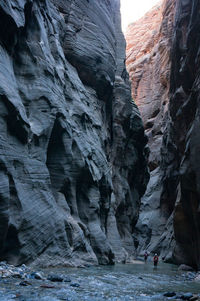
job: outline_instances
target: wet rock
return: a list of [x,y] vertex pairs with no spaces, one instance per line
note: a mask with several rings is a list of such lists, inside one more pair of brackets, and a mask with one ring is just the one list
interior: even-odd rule
[[4,266],[3,268],[0,268],[0,276],[3,278],[7,278],[11,277],[18,278],[23,278],[24,274],[22,271],[12,266],[6,265],[8,266]]
[[70,286],[75,287],[80,287],[80,284],[76,283],[71,283]]
[[48,276],[47,279],[48,280],[52,281],[53,282],[62,282],[64,280],[62,276],[54,274],[52,274]]
[[47,284],[43,284],[39,286],[42,288],[46,288],[49,289],[56,288],[56,286],[51,285]]
[[191,299],[193,296],[193,294],[191,293],[186,293],[182,295],[181,298],[183,300],[191,300]]
[[41,280],[43,280],[45,277],[39,272],[33,272],[30,274],[30,278]]
[[193,295],[193,297],[188,300],[193,301],[195,301],[200,300],[198,296],[199,295]]
[[167,292],[163,294],[163,296],[168,297],[172,297],[176,296],[176,293],[174,292]]
[[178,268],[179,271],[194,271],[194,269],[190,266],[183,264],[181,264]]
[[197,277],[197,274],[194,272],[187,272],[186,277],[188,278],[186,279],[193,280]]
[[198,275],[194,278],[194,281],[200,282],[200,274],[196,274]]
[[25,264],[23,264],[19,267],[25,271],[29,269]]
[[31,283],[25,280],[21,282],[18,284],[21,286],[26,286],[33,285]]
[[30,270],[27,266],[23,265],[18,267],[15,267],[15,266],[3,263],[4,264],[0,264],[0,277],[3,278],[17,278],[22,279],[29,278]]
[[26,276],[22,273],[19,273],[15,272],[17,273],[12,273],[11,276],[15,278],[23,278]]

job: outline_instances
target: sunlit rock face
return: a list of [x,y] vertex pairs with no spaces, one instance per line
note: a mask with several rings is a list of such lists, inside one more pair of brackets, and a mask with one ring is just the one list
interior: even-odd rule
[[145,150],[146,140],[141,119],[137,107],[133,104],[127,75],[124,64],[125,58],[125,43],[120,27],[119,1],[77,0],[70,1],[58,0],[19,1],[7,0],[0,3],[0,153],[1,170],[0,177],[0,259],[5,259],[12,263],[33,262],[44,266],[61,264],[70,265],[93,264],[97,263],[106,264],[116,261],[125,261],[133,251],[133,239],[132,234],[134,226],[137,221],[140,199],[144,192],[148,179]]
[[169,90],[170,62],[170,55],[172,36],[173,23],[174,1],[164,1],[155,6],[143,17],[136,22],[130,24],[126,33],[127,49],[127,69],[129,73],[131,82],[133,98],[138,106],[142,116],[149,141],[150,153],[149,164],[150,170],[156,169],[160,164],[160,149],[162,138],[165,117],[168,106],[169,98],[168,94]]
[[[141,204],[140,215],[134,234],[137,248],[137,253],[145,249],[152,251],[157,250],[157,245],[164,230],[167,220],[160,212],[160,201],[161,193],[162,173],[160,169],[161,153],[161,149],[163,134],[168,118],[169,90],[170,82],[170,69],[171,65],[170,54],[172,43],[174,16],[174,0],[167,0],[159,3],[155,6],[142,18],[136,22],[129,25],[126,35],[127,45],[127,70],[129,71],[132,88],[132,95],[140,110],[144,123],[146,133],[148,137],[148,142],[150,150],[149,161],[149,166],[151,173],[151,178]],[[168,247],[165,251],[168,252]]]

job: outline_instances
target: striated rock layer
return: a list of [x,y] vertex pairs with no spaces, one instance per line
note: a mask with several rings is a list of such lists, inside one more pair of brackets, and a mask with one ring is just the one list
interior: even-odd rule
[[136,106],[132,103],[128,77],[124,66],[125,52],[125,43],[120,27],[119,0],[92,0],[39,0],[35,1],[17,0],[9,0],[0,2],[0,165],[0,258],[15,264],[34,262],[35,264],[48,265],[64,264],[68,265],[93,264],[97,263],[104,264],[127,260],[133,250],[132,232],[138,217],[140,199],[144,192],[148,178],[145,150],[146,140],[140,115]]
[[[162,145],[159,160],[155,165],[160,169],[154,169],[152,162],[152,154],[150,157],[151,179],[142,202],[141,213],[136,229],[135,236],[140,249],[147,247],[150,251],[159,252],[167,261],[177,263],[184,263],[200,269],[200,202],[199,198],[200,192],[200,163],[199,159],[200,139],[199,134],[200,120],[199,103],[200,69],[199,65],[200,42],[199,28],[200,24],[200,2],[196,0],[179,0],[175,1],[168,0],[164,2],[164,10],[160,33],[167,32],[164,41],[165,51],[166,55],[160,56],[159,48],[163,41],[163,34],[158,41],[158,48],[155,57],[159,54],[160,64],[155,62],[149,65],[151,75],[151,82],[154,92],[151,100],[149,93],[148,76],[143,80],[143,73],[138,85],[145,95],[140,106],[141,92],[137,89],[136,97],[145,121],[147,133],[152,133],[149,137],[151,152],[159,153],[154,145],[155,138],[153,129],[161,128],[160,135]],[[129,65],[129,70],[133,66],[136,73],[133,77],[137,80],[137,72],[139,64],[137,60]],[[149,118],[156,103],[159,107],[156,116],[152,116],[153,120]],[[157,86],[154,78],[155,70],[159,67],[157,74]],[[168,110],[164,109],[164,101],[169,101]],[[171,21],[174,13],[175,14],[173,27]],[[163,85],[163,95],[156,92],[161,91]],[[168,73],[169,66],[171,75],[169,79]],[[168,113],[160,115],[161,110]],[[149,97],[149,103],[144,102]],[[145,71],[147,65],[143,63]],[[152,109],[148,104],[152,102]],[[157,225],[157,234],[154,230]],[[140,84],[142,80],[146,85]],[[170,45],[172,39],[172,47]]]
[[[133,98],[139,107],[144,123],[146,133],[148,137],[150,150],[149,161],[149,166],[151,173],[151,178],[141,204],[140,215],[134,234],[137,248],[137,253],[145,249],[158,252],[158,245],[168,219],[160,213],[160,201],[162,186],[162,172],[160,168],[161,158],[161,150],[163,134],[168,118],[168,112],[171,62],[170,55],[172,43],[174,20],[174,0],[164,0],[152,8],[146,15],[136,22],[129,25],[126,35],[127,45],[127,68],[129,72],[131,80]],[[170,249],[166,246],[163,251],[168,253]]]
[[199,198],[200,192],[200,163],[199,159],[200,139],[199,135],[200,117],[199,107],[200,103],[199,93],[200,81],[199,83],[200,73],[199,61],[200,45],[200,37],[199,33],[200,19],[200,2],[196,0],[187,1],[179,0],[176,5],[175,25],[174,36],[172,51],[172,60],[170,84],[170,95],[169,118],[163,139],[162,156],[162,162],[161,166],[164,173],[163,178],[163,188],[161,198],[161,206],[162,214],[169,218],[173,219],[173,229],[175,240],[175,245],[172,251],[172,260],[178,263],[185,263],[200,269],[200,202]]
[[168,108],[169,94],[170,60],[170,55],[172,40],[172,34],[174,14],[174,0],[162,1],[152,8],[146,15],[136,22],[129,25],[126,35],[127,47],[127,58],[126,62],[131,81],[133,98],[138,106],[142,116],[149,141],[150,150],[149,165],[151,171],[157,168],[160,164],[160,150],[163,132],[165,125],[166,113]]

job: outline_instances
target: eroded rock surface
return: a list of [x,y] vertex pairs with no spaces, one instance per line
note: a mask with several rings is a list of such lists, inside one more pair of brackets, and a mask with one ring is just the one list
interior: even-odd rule
[[125,54],[125,43],[120,27],[119,1],[59,0],[16,1],[8,0],[0,3],[0,159],[1,166],[0,177],[0,245],[1,259],[5,259],[12,263],[32,262],[43,265],[75,265],[100,263],[104,264],[126,260],[133,250],[132,230],[137,220],[140,199],[144,192],[148,176],[144,149],[146,142],[142,122],[137,107],[132,103],[129,83],[124,64]]
[[174,235],[176,243],[172,252],[172,259],[178,263],[183,263],[196,268],[200,268],[200,217],[199,213],[200,173],[199,148],[200,150],[199,123],[200,118],[199,107],[199,79],[200,73],[199,62],[200,40],[199,32],[200,20],[199,14],[200,8],[200,4],[198,0],[186,1],[178,0],[177,5],[175,20],[174,38],[172,52],[172,61],[170,85],[170,94],[169,119],[167,127],[164,134],[162,153],[162,168],[164,171],[164,178],[163,189],[161,197],[161,206],[163,214],[173,217],[173,225]]
[[136,22],[129,25],[126,35],[127,47],[127,69],[129,73],[132,87],[132,96],[138,106],[142,116],[149,141],[148,142],[150,149],[149,166],[151,171],[157,168],[160,164],[160,149],[162,141],[162,136],[166,121],[166,113],[168,108],[169,96],[169,89],[170,67],[171,66],[170,55],[172,41],[174,13],[174,0],[163,1],[154,7],[143,17]]
[[[165,101],[161,94],[158,94],[159,98],[157,102],[157,91],[161,91],[158,85],[155,90],[152,103],[152,109],[158,103],[158,111],[152,122],[152,126],[148,125],[149,119],[145,119],[147,117],[146,112],[152,112],[148,104],[144,113],[144,117],[147,133],[151,131],[150,142],[150,147],[153,152],[158,150],[151,143],[154,139],[153,132],[150,128],[160,128],[160,132],[162,143],[159,162],[155,167],[160,166],[157,174],[157,169],[153,169],[151,159],[150,160],[150,166],[152,170],[151,179],[141,207],[141,214],[137,226],[136,238],[143,235],[139,242],[143,247],[147,247],[151,251],[159,252],[166,261],[172,262],[180,264],[183,263],[194,268],[200,269],[200,223],[199,206],[200,184],[200,169],[199,154],[200,144],[199,129],[200,125],[199,100],[199,84],[200,73],[199,64],[200,42],[199,28],[200,24],[200,2],[197,0],[186,0],[170,1],[164,1],[165,7],[161,26],[168,37],[167,41],[171,41],[171,35],[173,38],[172,45],[169,49],[170,55],[164,55],[165,61],[161,55],[160,57],[159,46],[155,56],[159,55],[161,64],[154,63],[151,67],[151,81],[154,85],[154,71],[158,66],[161,71],[163,67],[168,70],[170,66],[170,78],[164,73],[157,73],[161,88],[163,89],[163,95],[167,95],[166,100],[169,104],[166,115],[162,115],[157,119],[161,111],[160,103]],[[171,23],[166,22],[173,16],[173,2],[176,4],[175,9],[174,28],[168,27]],[[164,74],[164,81],[160,80],[159,74]],[[153,238],[153,232],[155,235],[155,225],[157,225],[157,233]],[[134,68],[137,72],[137,59]],[[148,97],[148,89],[144,89]],[[169,48],[165,47],[164,54]],[[141,105],[141,111],[143,115],[143,108]],[[169,8],[169,14],[165,15]],[[139,96],[141,90],[137,90]],[[161,130],[164,123],[165,127]],[[151,102],[150,96],[148,101]],[[135,76],[137,81],[137,73]],[[143,62],[145,71],[146,68]],[[148,83],[147,78],[145,83]]]
[[170,78],[170,72],[171,62],[170,55],[172,43],[174,20],[174,8],[175,4],[173,0],[168,0],[160,2],[149,11],[146,15],[136,22],[129,25],[126,35],[127,45],[127,69],[129,72],[132,88],[132,95],[140,110],[144,123],[146,133],[148,137],[148,142],[150,150],[149,161],[149,166],[151,173],[151,178],[141,204],[140,215],[134,234],[137,248],[137,253],[142,250],[157,251],[157,245],[164,230],[167,220],[160,212],[160,201],[162,186],[162,172],[160,169],[162,140],[165,127],[168,120],[168,113]]

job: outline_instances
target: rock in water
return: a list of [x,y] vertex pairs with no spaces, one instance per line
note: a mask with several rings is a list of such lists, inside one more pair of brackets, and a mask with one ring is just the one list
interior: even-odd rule
[[181,264],[178,269],[180,271],[194,271],[194,269],[190,266],[183,264]]
[[163,294],[163,296],[168,297],[172,297],[176,296],[176,293],[174,292],[167,292]]
[[47,278],[47,280],[49,280],[53,282],[62,282],[64,280],[62,276],[58,275],[51,274],[53,275],[49,275]]
[[1,163],[0,180],[0,232],[1,258],[15,264],[32,261],[36,265],[51,266],[61,264],[72,266],[97,263],[106,264],[124,260],[133,250],[132,231],[138,217],[140,199],[144,192],[148,178],[146,163],[145,137],[142,122],[136,105],[132,102],[128,77],[124,66],[125,54],[125,43],[120,26],[119,0],[110,1],[102,0],[87,1],[83,0],[68,1],[58,0],[19,1],[7,0],[0,3],[0,159]]
[[26,286],[31,285],[31,283],[25,280],[21,282],[18,284],[21,286]]
[[40,280],[43,280],[44,278],[44,276],[39,272],[32,272],[29,276],[29,278]]
[[80,287],[80,284],[76,283],[71,283],[70,286],[75,287]]
[[193,296],[193,294],[191,293],[186,293],[182,295],[181,298],[183,300],[191,300],[191,299]]

